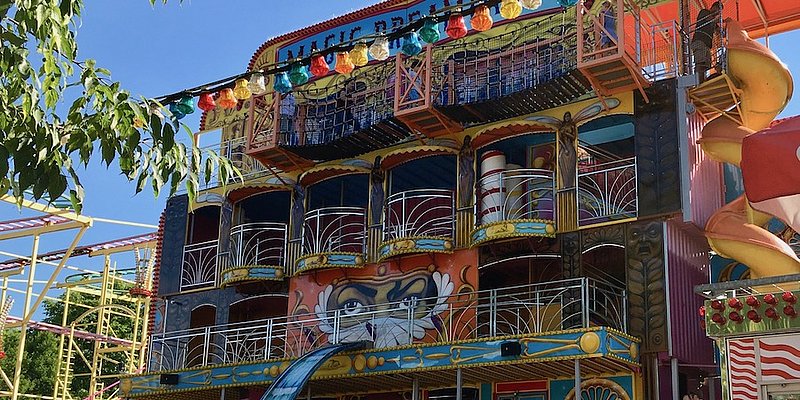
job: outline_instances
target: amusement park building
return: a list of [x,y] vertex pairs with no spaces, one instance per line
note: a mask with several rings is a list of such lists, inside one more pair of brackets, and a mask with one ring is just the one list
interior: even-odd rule
[[[501,18],[499,5],[489,7],[495,25],[455,40],[446,36],[411,57],[400,52],[402,39],[389,41],[391,56],[343,74],[332,72],[284,93],[269,91],[230,109],[215,108],[204,115],[198,139],[206,132],[221,132],[221,141],[213,145],[243,171],[245,182],[212,182],[192,201],[184,194],[168,199],[160,238],[146,370],[121,379],[124,396],[142,399],[259,399],[272,384],[271,398],[444,399],[673,399],[695,390],[708,398],[759,398],[731,396],[727,369],[715,362],[715,347],[696,313],[705,300],[694,287],[713,297],[726,289],[708,283],[750,277],[760,279],[800,272],[800,262],[768,231],[745,231],[745,201],[736,199],[741,141],[729,132],[766,129],[791,96],[792,79],[775,55],[746,36],[789,29],[799,9],[793,2],[727,0],[718,14],[697,25],[701,1],[582,1],[568,8],[548,0],[513,19]],[[446,0],[390,0],[270,40],[257,50],[248,66],[251,71],[375,32],[387,32],[450,5]],[[723,324],[708,311],[707,331],[723,345],[736,322],[726,309]],[[697,34],[711,32],[709,53],[697,52]],[[770,235],[769,247],[746,235]],[[769,22],[753,10],[766,8]],[[755,339],[737,339],[750,346]]]

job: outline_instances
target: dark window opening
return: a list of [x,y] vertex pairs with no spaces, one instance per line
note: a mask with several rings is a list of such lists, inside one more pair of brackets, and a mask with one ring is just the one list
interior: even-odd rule
[[309,186],[307,190],[308,204],[307,211],[330,207],[359,207],[366,208],[368,203],[369,193],[369,174],[350,174],[327,179]]
[[406,162],[392,169],[389,175],[390,182],[389,187],[389,194],[398,193],[411,190],[422,189],[438,189],[453,190],[456,186],[456,155],[443,155],[441,156],[432,156]]
[[271,222],[288,223],[290,206],[290,192],[286,191],[272,191],[248,197],[236,203],[235,225],[258,222]]
[[205,242],[218,239],[220,222],[220,206],[207,206],[196,210],[190,214],[188,219],[187,240],[187,244],[192,244]]
[[228,322],[231,323],[251,321],[280,317],[287,315],[288,305],[288,297],[283,295],[275,296],[261,296],[250,298],[231,304],[229,310]]

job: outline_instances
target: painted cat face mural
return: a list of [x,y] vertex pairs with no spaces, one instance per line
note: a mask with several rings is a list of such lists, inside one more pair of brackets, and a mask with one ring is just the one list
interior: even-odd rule
[[[454,285],[449,274],[424,269],[398,276],[389,276],[381,278],[356,278],[345,280],[328,285],[318,295],[317,303],[314,307],[315,315],[320,319],[319,330],[329,335],[334,333],[334,324],[339,323],[339,342],[373,341],[376,347],[388,347],[410,343],[414,339],[422,339],[425,335],[425,330],[435,329],[438,316],[447,309],[447,297],[454,293]],[[339,315],[339,321],[335,321],[335,315]]]

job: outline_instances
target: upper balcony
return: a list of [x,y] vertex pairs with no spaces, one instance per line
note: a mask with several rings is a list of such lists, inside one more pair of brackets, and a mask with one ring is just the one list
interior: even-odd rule
[[365,208],[357,207],[326,207],[310,211],[305,215],[303,228],[302,245],[303,256],[296,261],[296,273],[306,272],[310,270],[326,268],[361,267],[365,263],[367,214]]
[[471,340],[506,337],[602,326],[625,332],[627,328],[627,296],[625,290],[609,284],[587,278],[566,280],[475,292],[470,297],[460,293],[445,297],[413,298],[400,302],[365,306],[355,309],[318,310],[315,314],[235,323],[158,334],[151,336],[149,371],[164,371],[219,364],[232,364],[264,360],[298,357],[312,350],[329,344],[362,341],[372,341],[376,349],[413,343],[449,343],[455,340]]
[[450,252],[454,249],[455,215],[455,198],[453,190],[439,189],[415,189],[392,194],[387,200],[385,210],[383,230],[383,242],[379,249],[379,259],[384,259],[402,254],[415,253]]
[[471,236],[472,245],[477,245],[487,241],[512,237],[538,236],[543,237],[555,237],[555,204],[554,200],[555,182],[553,171],[544,169],[509,169],[487,174],[478,181],[478,200],[476,204],[476,227]]
[[635,157],[598,164],[582,166],[578,172],[578,207],[579,213],[578,220],[579,226],[587,226],[623,220],[637,217],[638,209],[637,178],[636,162]]
[[231,229],[230,236],[230,252],[222,257],[227,263],[227,267],[221,270],[221,286],[225,286],[240,282],[248,282],[262,280],[283,280],[286,255],[287,233],[286,223],[264,222],[240,223]]
[[559,13],[530,20],[520,20],[512,31],[491,35],[471,35],[463,39],[428,47],[420,54],[411,58],[398,53],[392,60],[359,68],[349,75],[336,75],[298,88],[286,95],[269,94],[254,99],[251,104],[247,153],[266,164],[287,170],[296,169],[311,162],[351,157],[396,144],[418,136],[434,137],[462,130],[462,125],[494,121],[527,114],[568,103],[590,92],[589,84],[576,68],[577,44],[574,26]]

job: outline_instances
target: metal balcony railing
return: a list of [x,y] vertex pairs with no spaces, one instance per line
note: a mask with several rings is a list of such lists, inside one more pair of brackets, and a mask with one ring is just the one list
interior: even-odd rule
[[355,312],[342,309],[317,311],[306,318],[298,317],[265,319],[157,334],[151,336],[149,370],[162,371],[198,366],[296,357],[327,344],[369,340],[378,348],[407,344],[412,342],[443,343],[452,341],[518,335],[601,326],[627,331],[627,295],[624,289],[587,277],[566,280],[430,298],[411,298],[406,301],[366,306]]
[[553,171],[538,169],[516,169],[503,171],[483,177],[478,182],[478,201],[476,205],[479,211],[476,215],[476,226],[499,221],[534,219],[553,220],[555,216],[555,208],[554,197],[555,183]]
[[585,226],[620,219],[636,217],[638,212],[637,173],[635,157],[606,163],[582,167],[579,171],[578,178],[578,194],[579,226]]
[[473,41],[468,45],[458,41],[434,47],[432,57],[433,66],[430,81],[435,106],[448,106],[494,100],[533,88],[566,74],[576,68],[577,48],[575,37],[575,25],[566,23],[561,14],[556,14],[533,23],[528,23],[506,33]]
[[632,0],[611,0],[607,2],[594,2],[591,8],[586,7],[586,3],[581,2],[578,7],[579,23],[578,34],[583,36],[578,51],[578,56],[581,63],[590,63],[612,57],[618,57],[624,54],[628,57],[637,65],[641,65],[642,49],[642,31],[647,32],[647,27],[643,22],[638,5]]
[[642,50],[642,67],[644,75],[652,82],[664,79],[673,78],[684,74],[684,59],[680,52],[680,49],[686,49],[689,43],[688,37],[678,24],[676,20],[661,22],[650,26],[648,31],[649,37],[645,45]]
[[393,194],[388,197],[385,210],[384,231],[384,241],[406,238],[418,237],[441,237],[452,238],[455,230],[455,199],[453,191],[438,189],[416,189]]
[[280,120],[277,137],[279,145],[292,146],[318,145],[330,142],[368,128],[392,117],[394,102],[394,65],[389,62],[372,67],[357,69],[348,80],[337,80],[325,87],[302,87],[287,95],[281,97],[279,109]]
[[[247,138],[241,137],[215,143],[200,147],[201,150],[212,150],[231,161],[231,164],[240,171],[245,181],[266,175],[269,171],[258,160],[245,154],[247,143]],[[215,165],[209,173],[210,178],[209,182],[203,182],[206,171],[207,165],[202,165],[198,175],[201,179],[199,190],[206,190],[221,186],[224,183],[219,179],[219,175]],[[184,185],[179,186],[178,193],[185,193],[186,189]]]
[[186,245],[184,249],[181,276],[181,291],[211,287],[216,285],[218,273],[218,239],[214,240]]
[[366,241],[366,209],[358,207],[327,207],[306,212],[302,240],[303,255],[326,253],[364,253]]
[[287,237],[287,227],[285,223],[258,222],[238,225],[231,229],[230,253],[229,258],[229,267],[254,266],[284,266]]

